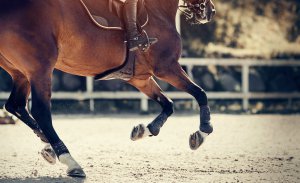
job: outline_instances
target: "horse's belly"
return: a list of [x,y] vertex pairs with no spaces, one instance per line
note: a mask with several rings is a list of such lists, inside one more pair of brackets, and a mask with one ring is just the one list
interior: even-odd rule
[[90,52],[86,51],[83,53],[75,54],[71,56],[59,56],[58,60],[55,66],[55,68],[64,72],[69,73],[74,75],[85,76],[95,76],[102,73],[106,71],[117,67],[123,64],[125,60],[125,51],[107,50],[101,50],[101,49],[97,52]]
[[58,59],[57,63],[55,67],[58,69],[71,74],[83,76],[94,76],[102,73],[106,71],[117,67],[123,64],[125,60],[126,55],[126,51],[125,46],[120,39],[113,39],[113,36],[107,36],[103,35],[97,36],[92,37],[92,36],[87,37],[88,34],[76,36],[60,43]]

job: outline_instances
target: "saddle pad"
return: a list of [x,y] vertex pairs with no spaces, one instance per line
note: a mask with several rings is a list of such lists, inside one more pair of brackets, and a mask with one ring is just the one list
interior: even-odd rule
[[[86,12],[94,24],[103,29],[114,30],[120,30],[120,31],[124,30],[124,24],[121,18],[120,12],[122,12],[123,7],[123,3],[127,0],[112,0],[116,2],[114,3],[113,4],[114,8],[113,8],[115,11],[108,13],[102,13],[106,11],[99,11],[98,10],[97,15],[91,13],[90,8],[88,8],[86,4],[85,5],[84,0],[79,0],[86,11]],[[146,26],[148,22],[148,16],[147,12],[143,9],[143,4],[139,3],[139,7],[138,9],[143,11],[139,11],[139,16],[138,20],[139,24],[142,27]]]

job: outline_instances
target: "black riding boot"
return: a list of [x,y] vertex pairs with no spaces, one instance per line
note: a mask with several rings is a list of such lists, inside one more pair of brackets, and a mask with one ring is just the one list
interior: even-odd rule
[[137,6],[138,0],[126,0],[125,5],[125,21],[127,32],[127,37],[129,49],[130,51],[134,51],[140,48],[141,49],[144,51],[151,45],[157,42],[157,39],[155,38],[149,38],[145,35],[143,35],[139,34],[137,27]]

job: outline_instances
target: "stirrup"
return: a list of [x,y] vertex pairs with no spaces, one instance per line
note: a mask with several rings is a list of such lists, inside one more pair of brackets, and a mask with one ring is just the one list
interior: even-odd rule
[[144,52],[147,52],[151,45],[152,45],[158,42],[158,39],[156,38],[149,38],[149,37],[146,31],[144,29],[143,32],[145,34],[147,41],[147,43],[143,45],[140,46],[139,44],[140,49]]
[[[137,43],[135,44],[137,45],[132,46],[129,40],[129,42],[127,42],[129,46],[129,51],[135,51],[139,49],[144,52],[148,52],[147,51],[151,45],[152,45],[158,42],[158,39],[156,38],[149,38],[149,37],[145,30],[143,30],[143,34],[146,36],[144,38],[142,34],[138,36],[131,40],[132,41]],[[147,39],[144,41],[140,39],[142,39]]]

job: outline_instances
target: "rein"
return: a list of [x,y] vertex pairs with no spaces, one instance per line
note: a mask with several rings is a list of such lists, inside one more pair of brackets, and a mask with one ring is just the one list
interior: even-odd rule
[[192,3],[188,0],[184,0],[184,5],[180,5],[178,6],[178,10],[182,12],[185,17],[187,21],[192,21],[193,24],[197,24],[198,22],[194,20],[196,17],[196,15],[200,15],[202,19],[203,18],[205,17],[206,8],[207,0],[197,0],[196,3]]

